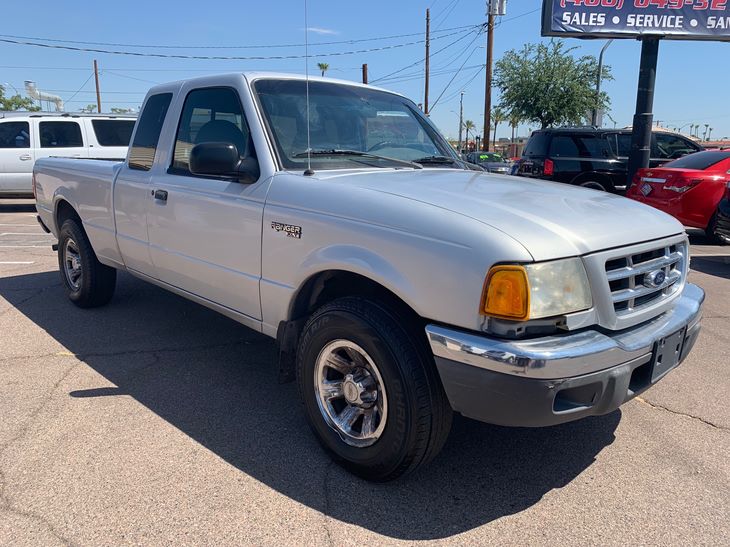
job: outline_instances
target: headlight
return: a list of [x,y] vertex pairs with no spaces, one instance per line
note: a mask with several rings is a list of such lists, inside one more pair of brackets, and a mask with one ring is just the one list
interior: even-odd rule
[[487,276],[481,309],[483,314],[494,317],[519,321],[549,317],[589,309],[592,305],[592,297],[586,272],[582,262],[579,258],[561,260],[527,265],[501,265],[491,268]]

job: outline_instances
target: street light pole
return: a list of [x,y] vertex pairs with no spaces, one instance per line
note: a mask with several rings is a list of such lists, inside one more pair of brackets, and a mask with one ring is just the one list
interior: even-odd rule
[[599,56],[598,69],[596,81],[596,98],[595,107],[592,113],[592,125],[597,127],[598,123],[598,114],[600,106],[600,99],[602,75],[603,63],[603,57],[606,50],[610,45],[613,41],[613,39],[609,39],[604,45],[601,50]]
[[462,139],[463,117],[463,101],[464,91],[461,91],[460,96],[459,124],[458,139],[458,148],[457,152],[461,154],[462,143]]

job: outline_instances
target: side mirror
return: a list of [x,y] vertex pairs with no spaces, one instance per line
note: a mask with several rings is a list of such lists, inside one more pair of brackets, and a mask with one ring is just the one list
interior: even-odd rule
[[238,148],[233,143],[217,142],[206,142],[195,145],[191,151],[189,161],[190,172],[196,175],[226,177],[237,178],[241,183],[249,184],[258,180],[260,173],[258,163],[255,158],[250,157],[240,158]]

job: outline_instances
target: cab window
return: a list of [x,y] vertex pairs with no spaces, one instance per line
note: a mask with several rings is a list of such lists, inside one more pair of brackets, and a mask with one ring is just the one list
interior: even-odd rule
[[68,121],[41,121],[39,124],[39,131],[41,148],[67,148],[80,147],[84,146],[80,126],[78,122]]
[[0,149],[17,148],[30,148],[30,131],[28,122],[23,122],[17,121],[15,122],[6,122],[0,123]]
[[129,165],[130,169],[149,171],[152,168],[160,135],[168,108],[171,102],[172,93],[161,93],[149,97],[141,114],[129,154]]
[[237,92],[230,88],[204,88],[191,91],[185,100],[176,137],[171,171],[180,174],[189,174],[189,159],[191,150],[195,145],[206,142],[223,142],[235,145],[241,157],[253,153],[249,144],[250,135]]

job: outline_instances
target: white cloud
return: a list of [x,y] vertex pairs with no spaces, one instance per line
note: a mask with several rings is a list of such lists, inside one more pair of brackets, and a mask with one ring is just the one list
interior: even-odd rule
[[339,32],[335,30],[331,29],[316,27],[309,27],[308,26],[307,31],[317,34],[324,35],[335,35],[339,34]]

